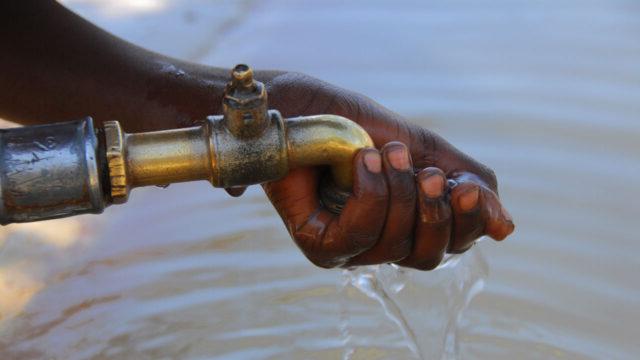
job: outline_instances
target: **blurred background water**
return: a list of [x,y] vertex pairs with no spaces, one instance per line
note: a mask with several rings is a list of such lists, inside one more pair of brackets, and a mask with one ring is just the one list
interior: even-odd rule
[[316,269],[298,251],[260,189],[256,187],[237,200],[203,182],[135,190],[127,205],[109,208],[104,214],[0,228],[0,359],[328,359],[495,358],[499,359],[580,358],[634,359],[640,356],[640,299],[637,220],[640,176],[640,3],[636,1],[468,1],[328,1],[64,0],[65,5],[109,31],[139,45],[180,58],[228,68],[242,61],[255,67],[301,71],[363,93],[422,126],[432,128],[466,152],[494,168],[501,182],[501,195],[517,222],[517,232],[504,244],[485,241],[436,271],[424,273],[383,266],[348,271]]

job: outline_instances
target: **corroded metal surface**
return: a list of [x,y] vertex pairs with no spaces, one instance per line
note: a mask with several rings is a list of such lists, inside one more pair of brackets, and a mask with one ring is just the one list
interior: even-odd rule
[[105,140],[108,145],[105,152],[110,183],[110,195],[112,203],[123,203],[127,201],[128,197],[128,182],[125,164],[124,141],[123,134],[120,125],[117,121],[110,121],[103,124]]
[[[283,119],[277,110],[268,110],[267,95],[264,85],[254,80],[252,71],[247,65],[238,65],[231,71],[231,80],[226,87],[223,102],[223,116],[209,116],[201,125],[188,128],[130,134],[125,133],[117,121],[104,122],[104,151],[99,151],[98,141],[90,118],[74,122],[4,130],[0,133],[1,185],[3,206],[0,210],[0,223],[25,222],[85,213],[100,213],[108,203],[120,204],[127,201],[130,190],[137,187],[201,180],[207,180],[217,187],[244,186],[272,181],[282,178],[293,168],[323,165],[331,167],[332,181],[324,181],[328,186],[321,191],[322,200],[331,211],[338,212],[352,185],[352,159],[359,149],[374,145],[369,136],[358,124],[340,116],[322,115]],[[101,171],[105,173],[106,183],[102,183]]]
[[[350,191],[352,184],[352,160],[356,152],[363,147],[373,146],[372,140],[360,126],[345,118],[333,115],[322,115],[283,119],[278,111],[267,109],[267,97],[264,85],[252,79],[252,70],[247,65],[238,65],[232,71],[232,79],[226,88],[223,103],[224,114],[220,116],[210,116],[201,126],[179,129],[133,134],[125,134],[116,122],[107,123],[105,127],[112,194],[113,199],[128,197],[123,192],[136,187],[199,180],[207,180],[217,187],[243,186],[276,180],[286,175],[291,168],[322,165],[330,166],[334,184],[343,191]],[[344,197],[328,196],[327,201]],[[324,189],[323,194],[330,194],[332,189]]]
[[211,142],[212,156],[214,167],[213,175],[211,179],[212,184],[217,187],[229,187],[256,184],[279,179],[287,174],[289,169],[287,146],[285,135],[284,122],[279,112],[272,110],[267,113],[268,124],[257,137],[244,138],[236,136],[230,131],[225,131],[227,122],[225,117],[209,117],[208,120],[212,130]]
[[92,119],[88,117],[81,120],[41,126],[35,126],[0,130],[0,189],[1,193],[0,212],[0,223],[24,222],[70,216],[85,213],[101,213],[105,206],[100,178],[101,161],[98,150],[98,141],[94,131]]
[[235,137],[247,139],[260,136],[271,123],[270,118],[267,112],[267,93],[264,84],[253,80],[253,71],[247,65],[239,64],[231,71],[231,80],[225,88],[225,93],[223,99],[224,124]]

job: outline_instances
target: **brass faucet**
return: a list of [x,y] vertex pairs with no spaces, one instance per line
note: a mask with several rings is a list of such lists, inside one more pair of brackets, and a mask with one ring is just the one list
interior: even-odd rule
[[0,130],[0,223],[26,222],[85,213],[100,213],[107,205],[127,202],[131,188],[207,179],[216,187],[230,187],[257,184],[280,179],[291,169],[309,166],[327,165],[331,168],[332,179],[324,182],[321,194],[326,206],[338,213],[352,186],[352,160],[357,150],[374,145],[371,138],[359,125],[343,117],[332,115],[307,116],[284,119],[277,110],[268,110],[267,93],[264,84],[253,79],[253,71],[246,65],[240,64],[233,69],[223,97],[223,115],[209,116],[201,125],[187,128],[130,134],[124,132],[117,121],[104,122],[102,133],[94,131],[91,118],[65,123]]

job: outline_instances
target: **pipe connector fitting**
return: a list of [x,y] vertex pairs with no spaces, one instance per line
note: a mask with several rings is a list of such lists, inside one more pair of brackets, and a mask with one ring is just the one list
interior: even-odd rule
[[328,166],[331,170],[331,180],[323,183],[319,196],[330,211],[339,212],[353,185],[352,159],[361,148],[374,146],[371,138],[359,125],[343,117],[332,115],[307,116],[285,119],[275,110],[268,110],[265,85],[253,79],[253,72],[247,65],[238,65],[233,69],[223,97],[223,115],[209,116],[201,125],[187,128],[131,134],[125,133],[117,121],[104,122],[102,132],[94,131],[91,117],[74,122],[0,130],[0,223],[25,222],[86,213],[100,213],[106,205],[125,203],[132,188],[208,179],[215,187],[247,186],[282,179],[291,169],[310,166]]
[[[289,170],[289,165],[286,132],[284,120],[278,111],[270,110],[265,113],[265,118],[258,121],[264,121],[260,134],[256,136],[257,124],[253,122],[235,129],[240,131],[235,133],[232,126],[236,118],[229,118],[227,112],[222,116],[211,116],[207,118],[207,126],[211,129],[210,136],[211,176],[210,181],[214,187],[225,187],[244,186],[262,183],[279,179],[285,176]],[[236,115],[234,109],[231,115]],[[251,121],[255,121],[254,117]]]

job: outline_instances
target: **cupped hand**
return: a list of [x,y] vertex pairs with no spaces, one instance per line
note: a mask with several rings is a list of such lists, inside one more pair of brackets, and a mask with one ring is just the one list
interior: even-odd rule
[[[341,115],[358,123],[370,134],[376,147],[361,150],[354,158],[354,190],[340,215],[334,215],[322,206],[318,194],[322,170],[318,168],[295,169],[281,180],[262,185],[285,223],[290,234],[308,259],[319,267],[353,266],[396,262],[400,265],[425,270],[433,269],[440,263],[445,253],[460,253],[468,250],[479,237],[487,235],[500,241],[514,231],[514,222],[499,200],[495,175],[492,170],[461,152],[433,132],[410,123],[365,96],[339,88],[303,74],[285,73],[274,77],[267,83],[271,108],[278,109],[285,117],[321,114]],[[230,189],[232,195],[240,195],[243,189]]]

